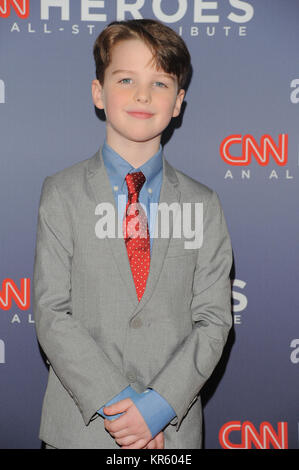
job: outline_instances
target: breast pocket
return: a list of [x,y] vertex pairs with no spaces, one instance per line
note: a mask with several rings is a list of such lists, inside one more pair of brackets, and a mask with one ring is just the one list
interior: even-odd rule
[[191,248],[187,248],[186,249],[184,240],[178,240],[172,239],[170,242],[166,256],[166,258],[169,258],[183,256],[191,256],[195,257],[198,253],[198,249]]

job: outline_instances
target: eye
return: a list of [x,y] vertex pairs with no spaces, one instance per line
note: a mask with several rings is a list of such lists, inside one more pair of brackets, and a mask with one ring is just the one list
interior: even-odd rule
[[162,82],[157,81],[157,82],[154,83],[159,87],[164,88],[162,87],[167,87],[167,85]]
[[121,83],[125,84],[129,84],[132,79],[128,78],[123,78],[125,79],[121,79],[120,82]]

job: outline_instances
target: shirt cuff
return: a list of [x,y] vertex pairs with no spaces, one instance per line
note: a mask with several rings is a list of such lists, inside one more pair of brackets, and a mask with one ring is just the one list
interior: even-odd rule
[[138,394],[138,396],[133,399],[135,405],[138,409],[142,415],[152,434],[152,438],[158,434],[176,415],[175,411],[173,409],[165,399],[153,389],[146,389],[142,394]]
[[96,412],[101,415],[103,417],[109,420],[113,420],[116,419],[122,415],[124,414],[122,413],[107,416],[103,411],[103,409],[107,406],[111,405],[119,401],[127,398],[131,398],[133,402],[136,397],[140,395],[130,386],[128,386],[117,395],[114,397]]
[[123,413],[108,416],[103,411],[104,407],[115,403],[126,398],[131,398],[143,417],[151,433],[152,438],[160,432],[172,419],[176,417],[176,413],[165,399],[153,389],[148,389],[139,395],[131,386],[126,387],[126,388],[113,398],[96,412],[108,420],[114,420],[121,416]]

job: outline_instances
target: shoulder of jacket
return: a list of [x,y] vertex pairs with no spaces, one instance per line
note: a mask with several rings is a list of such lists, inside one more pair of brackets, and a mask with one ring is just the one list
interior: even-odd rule
[[182,194],[186,193],[191,198],[207,200],[211,198],[215,191],[208,186],[196,180],[190,176],[178,169],[173,167],[177,176]]
[[59,193],[66,195],[66,194],[73,195],[74,191],[78,190],[84,183],[84,179],[89,168],[94,162],[97,154],[93,155],[93,156],[75,163],[70,166],[51,174],[45,178],[43,185],[47,187],[56,187]]

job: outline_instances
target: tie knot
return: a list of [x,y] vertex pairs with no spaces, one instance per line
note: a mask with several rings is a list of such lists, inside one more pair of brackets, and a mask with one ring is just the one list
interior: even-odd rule
[[138,195],[146,179],[144,175],[141,171],[140,171],[132,173],[128,173],[125,178],[127,183],[128,191],[128,195],[131,196],[137,193]]

